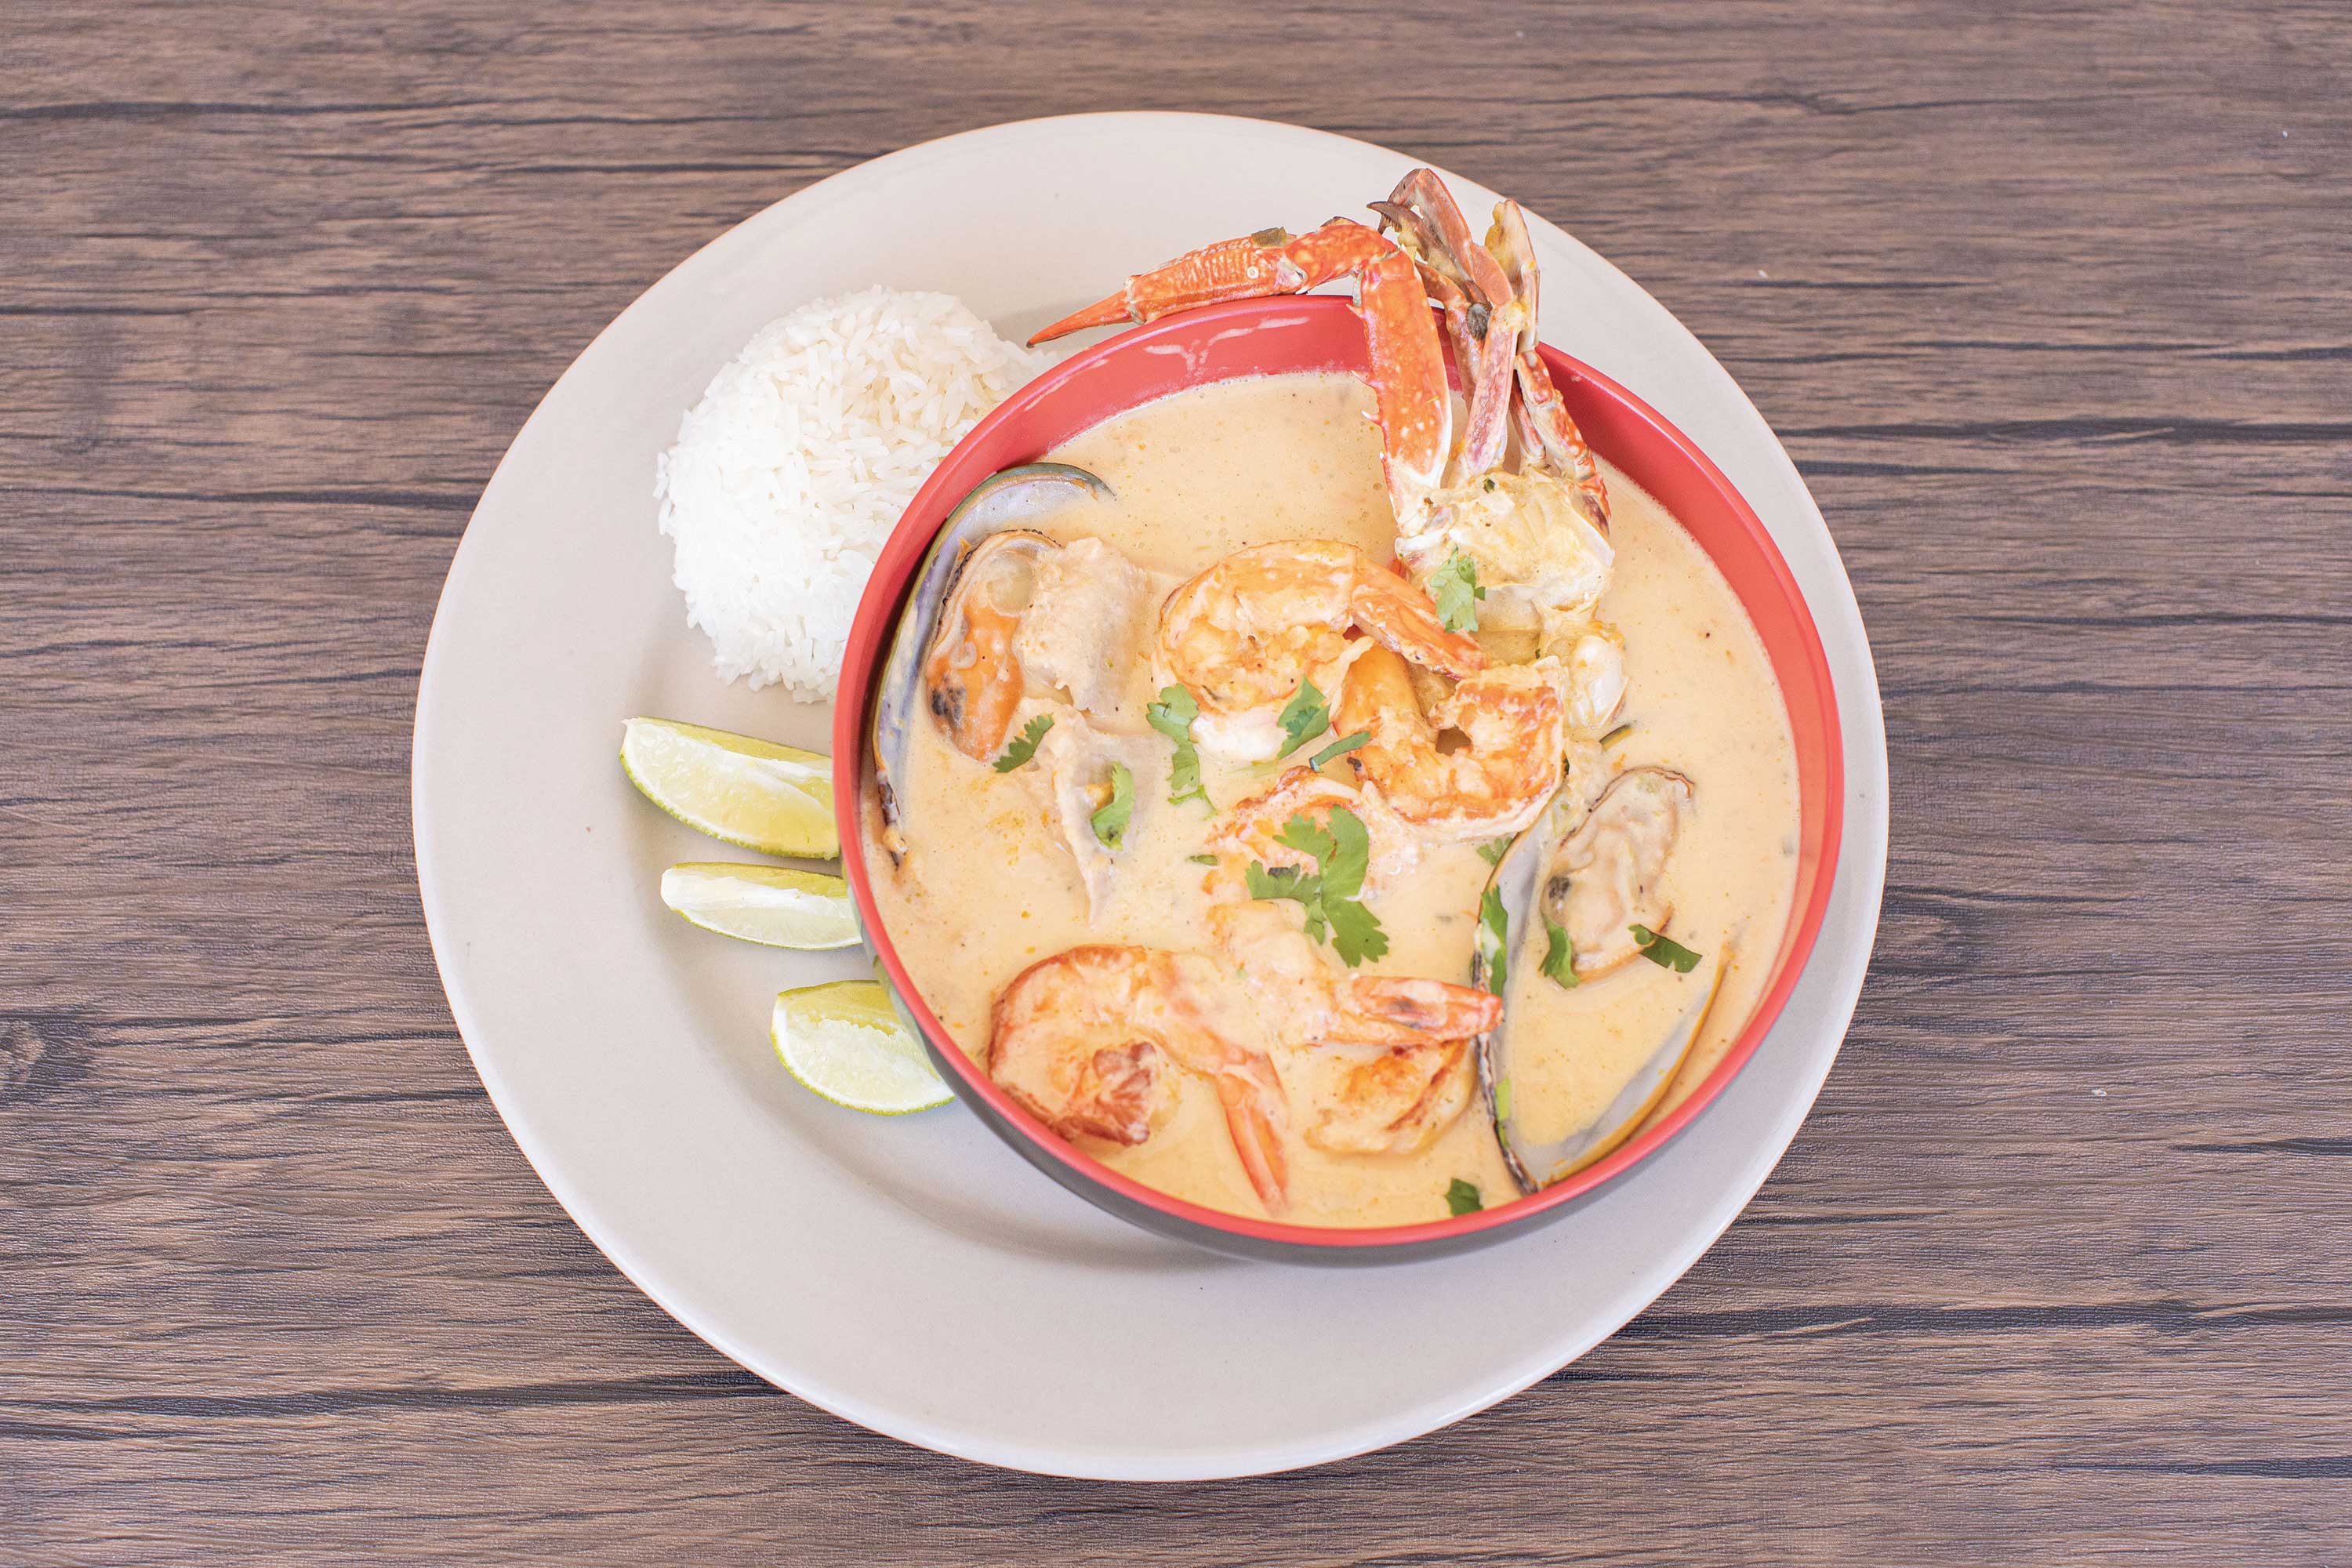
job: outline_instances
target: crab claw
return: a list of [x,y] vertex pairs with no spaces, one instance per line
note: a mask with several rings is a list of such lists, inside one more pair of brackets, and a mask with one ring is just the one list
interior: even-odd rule
[[1387,200],[1370,204],[1398,234],[1400,246],[1417,261],[1432,293],[1444,308],[1469,405],[1462,455],[1465,479],[1492,471],[1504,458],[1509,434],[1513,358],[1521,347],[1518,321],[1525,311],[1505,266],[1472,236],[1458,205],[1434,172],[1420,167],[1404,175]]
[[1277,227],[1199,248],[1150,272],[1130,276],[1121,290],[1035,332],[1027,342],[1032,346],[1085,329],[1127,322],[1141,324],[1173,312],[1232,300],[1304,291],[1329,279],[1309,279],[1286,248],[1295,243],[1286,230]]
[[1346,277],[1359,282],[1358,310],[1365,324],[1370,366],[1367,377],[1375,393],[1383,443],[1383,466],[1393,508],[1401,519],[1420,517],[1443,476],[1451,448],[1451,417],[1442,347],[1414,260],[1374,228],[1348,219],[1336,218],[1297,237],[1277,227],[1202,247],[1153,270],[1129,277],[1122,290],[1038,331],[1028,340],[1034,345],[1079,330],[1127,321],[1145,323],[1175,312],[1231,300],[1301,293]]

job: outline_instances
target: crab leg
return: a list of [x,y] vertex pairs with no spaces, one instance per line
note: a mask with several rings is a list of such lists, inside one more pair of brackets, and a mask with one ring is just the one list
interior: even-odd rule
[[1036,331],[1027,342],[1032,346],[1079,331],[1125,322],[1145,323],[1170,313],[1226,300],[1300,292],[1314,286],[1289,250],[1297,242],[1285,228],[1272,227],[1243,237],[1205,246],[1149,272],[1129,276],[1121,291]]
[[1303,292],[1346,277],[1355,278],[1369,347],[1369,381],[1376,396],[1387,486],[1399,519],[1418,518],[1442,479],[1450,454],[1452,415],[1440,339],[1414,262],[1374,228],[1339,217],[1297,238],[1278,227],[1203,247],[1147,273],[1130,276],[1122,290],[1036,332],[1032,345],[1087,328],[1126,321],[1148,322],[1168,314],[1223,300]]
[[1532,244],[1519,204],[1507,198],[1496,205],[1485,246],[1499,266],[1521,308],[1522,317],[1517,336],[1517,351],[1524,353],[1536,348],[1539,301],[1539,279]]
[[1608,506],[1605,486],[1588,447],[1536,350],[1540,289],[1534,249],[1521,209],[1515,201],[1507,200],[1497,205],[1486,244],[1512,285],[1527,316],[1518,334],[1516,374],[1519,395],[1513,409],[1526,463],[1542,462],[1568,484],[1576,510],[1605,537],[1608,531]]
[[[1435,278],[1444,280],[1467,305],[1454,332],[1456,356],[1470,405],[1463,456],[1465,479],[1489,472],[1502,461],[1508,438],[1512,356],[1517,350],[1519,311],[1512,281],[1496,258],[1474,239],[1454,199],[1433,172],[1423,167],[1408,173],[1386,201],[1370,204],[1399,232],[1401,244]],[[1432,289],[1443,302],[1444,291]],[[1449,325],[1456,325],[1449,307]]]
[[1573,508],[1605,538],[1609,531],[1609,511],[1605,485],[1584,437],[1567,410],[1543,361],[1532,348],[1519,356],[1516,364],[1519,395],[1512,409],[1520,435],[1526,465],[1540,460],[1569,487]]

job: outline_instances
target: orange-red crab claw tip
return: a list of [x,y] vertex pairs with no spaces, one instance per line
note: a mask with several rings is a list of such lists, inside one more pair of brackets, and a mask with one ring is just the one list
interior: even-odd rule
[[1034,332],[1026,341],[1033,348],[1045,342],[1091,328],[1124,323],[1131,320],[1131,306],[1123,291],[1106,298]]

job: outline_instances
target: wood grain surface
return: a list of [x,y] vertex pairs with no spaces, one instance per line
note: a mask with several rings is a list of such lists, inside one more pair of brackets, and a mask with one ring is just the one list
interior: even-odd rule
[[[922,5],[10,3],[0,46],[0,1564],[317,1563],[2352,1563],[2352,16],[2344,5]],[[1627,268],[1715,348],[1790,446],[1843,547],[1875,642],[1894,763],[1894,858],[1876,963],[1844,1054],[1807,1127],[1743,1221],[1655,1308],[1578,1364],[1480,1417],[1387,1453],[1293,1476],[1155,1490],[1004,1475],[899,1447],[771,1391],[674,1326],[589,1246],[523,1163],[473,1076],[437,987],[415,893],[405,781],[415,679],[443,573],[479,489],[534,401],[597,329],[680,257],[777,196],[884,150],[1010,117],[1137,106],[1251,112],[1380,140],[1516,194]]]

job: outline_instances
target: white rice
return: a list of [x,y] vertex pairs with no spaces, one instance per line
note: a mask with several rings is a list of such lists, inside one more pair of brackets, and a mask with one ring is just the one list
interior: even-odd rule
[[952,296],[874,289],[804,306],[761,329],[684,416],[677,443],[656,464],[658,527],[676,542],[674,579],[687,599],[688,623],[709,634],[721,679],[749,678],[753,688],[781,681],[796,699],[832,698],[855,610],[879,549],[922,481],[981,417],[1051,359],[1008,342]]

